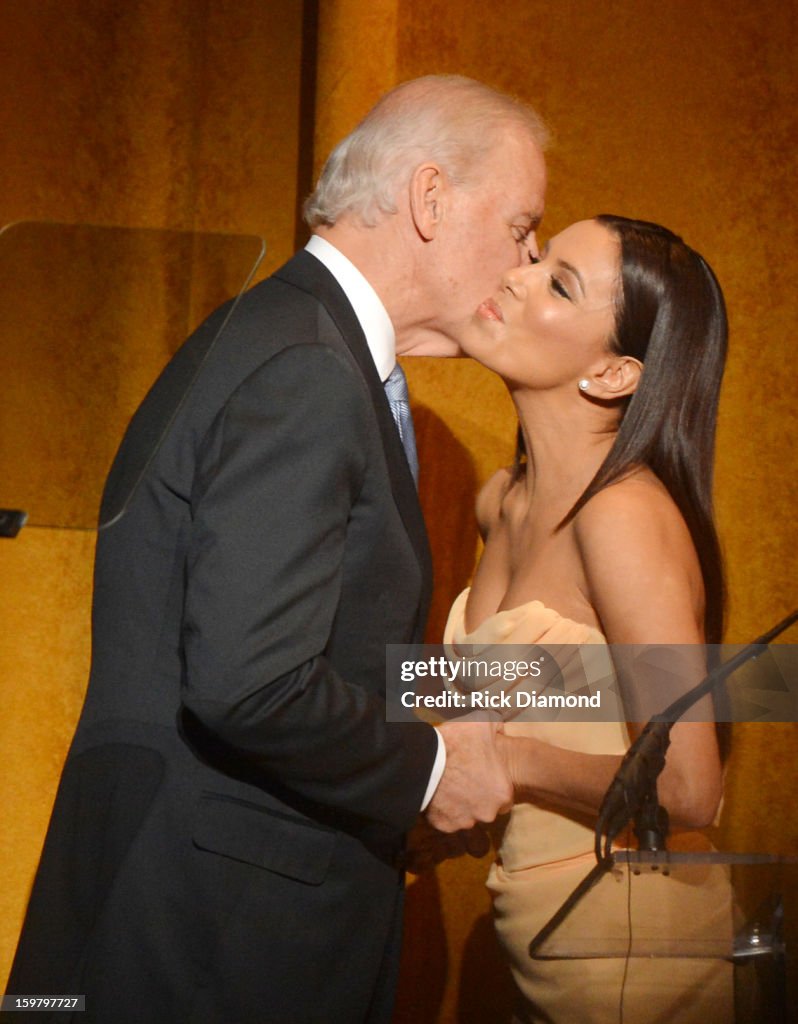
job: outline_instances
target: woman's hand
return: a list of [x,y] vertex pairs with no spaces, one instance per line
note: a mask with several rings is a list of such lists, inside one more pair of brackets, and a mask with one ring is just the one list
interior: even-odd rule
[[518,744],[513,738],[507,735],[504,729],[504,722],[498,726],[495,738],[496,749],[499,757],[505,767],[513,787],[514,802],[518,799],[522,780],[519,774],[519,766],[517,762]]

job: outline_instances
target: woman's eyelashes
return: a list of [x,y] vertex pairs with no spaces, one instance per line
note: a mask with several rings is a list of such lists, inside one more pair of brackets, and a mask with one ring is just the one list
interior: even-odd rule
[[[571,295],[561,279],[554,274],[550,274],[550,289],[556,294],[570,301],[571,301]],[[529,250],[528,255],[529,264],[536,265],[540,263],[543,257],[537,257]]]

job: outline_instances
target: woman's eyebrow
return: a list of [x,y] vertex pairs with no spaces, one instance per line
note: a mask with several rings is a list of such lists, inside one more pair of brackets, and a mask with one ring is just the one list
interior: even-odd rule
[[577,268],[567,261],[559,258],[558,264],[573,275],[578,284],[583,296],[585,295],[585,287],[583,279]]

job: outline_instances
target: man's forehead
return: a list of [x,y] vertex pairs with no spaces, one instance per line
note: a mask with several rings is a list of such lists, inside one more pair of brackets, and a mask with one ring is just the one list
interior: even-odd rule
[[487,156],[487,161],[482,164],[481,174],[471,182],[484,199],[501,211],[502,217],[514,224],[521,224],[530,231],[537,229],[543,217],[547,177],[544,155],[536,141],[524,131],[512,127]]

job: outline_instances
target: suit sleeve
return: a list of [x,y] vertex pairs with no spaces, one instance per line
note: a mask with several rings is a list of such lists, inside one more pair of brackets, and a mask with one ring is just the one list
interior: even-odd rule
[[366,391],[354,368],[330,347],[316,344],[286,348],[253,374],[230,399],[204,444],[192,500],[193,527],[187,569],[184,638],[186,665],[182,703],[211,731],[290,790],[311,801],[405,830],[420,809],[437,751],[435,730],[421,723],[387,723],[384,701],[339,677],[324,655],[341,591],[344,547],[348,522],[366,471],[366,432],[373,429]]

